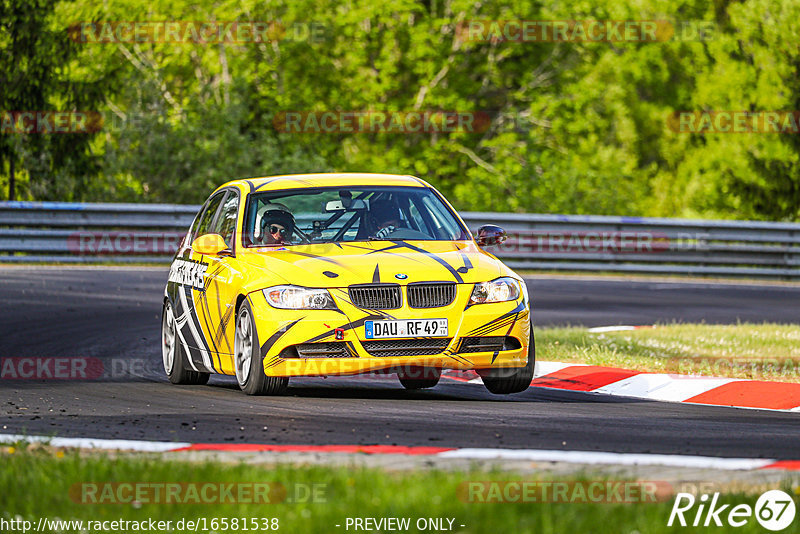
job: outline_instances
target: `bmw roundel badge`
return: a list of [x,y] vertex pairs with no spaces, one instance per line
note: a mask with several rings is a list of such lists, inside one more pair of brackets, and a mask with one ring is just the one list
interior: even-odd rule
[[400,280],[404,280],[408,278],[408,275],[403,273],[397,273],[396,275],[395,273],[395,278],[399,279]]

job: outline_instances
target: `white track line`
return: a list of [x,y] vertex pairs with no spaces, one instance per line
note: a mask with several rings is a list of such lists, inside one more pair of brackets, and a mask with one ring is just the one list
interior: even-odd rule
[[638,328],[634,326],[621,325],[616,326],[610,326],[596,327],[590,328],[586,331],[593,333],[601,333],[608,332],[625,331],[634,330]]
[[474,459],[495,459],[589,464],[624,465],[642,465],[699,468],[708,468],[724,470],[745,470],[758,469],[774,463],[773,459],[722,458],[681,455],[641,454],[634,454],[603,452],[577,451],[500,449],[482,448],[463,448],[437,454],[438,457],[447,458]]
[[[486,460],[496,459],[547,462],[559,462],[596,465],[630,465],[680,467],[703,469],[734,470],[750,470],[763,468],[775,464],[775,459],[724,458],[682,455],[644,454],[580,451],[519,449],[462,448],[438,453],[432,455],[440,458]],[[168,452],[189,447],[191,443],[126,440],[112,440],[104,439],[9,435],[0,434],[0,443],[30,442],[45,443],[55,447],[69,447],[108,450],[126,450],[146,452]],[[284,454],[278,452],[272,454]]]
[[128,450],[148,452],[166,452],[190,446],[190,443],[129,440],[117,440],[86,438],[53,437],[39,436],[9,435],[0,434],[0,443],[26,442],[33,443],[46,443],[55,447],[67,447],[112,450]]

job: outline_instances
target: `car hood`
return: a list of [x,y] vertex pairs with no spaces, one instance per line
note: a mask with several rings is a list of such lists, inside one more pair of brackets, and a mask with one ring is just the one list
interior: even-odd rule
[[255,269],[248,272],[252,291],[264,287],[263,283],[275,283],[277,278],[285,283],[310,287],[346,287],[353,284],[370,283],[398,283],[402,284],[425,281],[452,281],[462,283],[472,283],[491,280],[500,276],[513,274],[511,270],[494,257],[477,247],[474,242],[462,241],[374,241],[357,243],[298,245],[277,248],[267,247],[246,250],[236,256]]

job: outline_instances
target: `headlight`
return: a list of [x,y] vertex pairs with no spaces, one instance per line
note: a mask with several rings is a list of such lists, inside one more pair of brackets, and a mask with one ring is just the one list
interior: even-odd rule
[[520,286],[517,280],[509,277],[504,277],[488,282],[476,283],[470,299],[470,304],[475,304],[496,302],[511,301],[518,299],[520,295]]
[[267,302],[276,308],[285,309],[336,309],[336,306],[329,292],[325,289],[315,289],[296,286],[276,286],[262,290]]

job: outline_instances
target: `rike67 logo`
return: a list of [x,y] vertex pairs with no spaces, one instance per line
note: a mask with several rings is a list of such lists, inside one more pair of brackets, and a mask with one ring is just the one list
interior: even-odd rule
[[729,504],[718,504],[720,493],[714,493],[710,500],[708,494],[703,494],[697,499],[691,493],[677,493],[667,526],[679,525],[685,527],[690,525],[694,527],[724,526],[741,527],[748,523],[754,515],[758,522],[763,528],[773,531],[780,531],[792,524],[796,513],[796,506],[791,496],[780,490],[771,490],[762,494],[757,501],[754,508],[747,504],[740,504],[733,506]]

